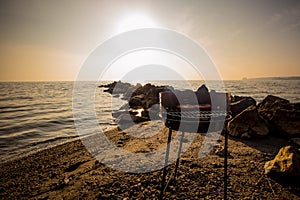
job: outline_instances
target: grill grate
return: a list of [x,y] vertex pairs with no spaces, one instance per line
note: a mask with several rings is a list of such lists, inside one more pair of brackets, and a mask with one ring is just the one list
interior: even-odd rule
[[164,118],[171,121],[179,121],[179,120],[183,122],[185,121],[192,122],[196,122],[208,120],[212,122],[213,121],[227,120],[229,117],[229,116],[226,111],[189,111],[175,112],[169,111],[167,112],[162,112],[162,114],[163,118]]

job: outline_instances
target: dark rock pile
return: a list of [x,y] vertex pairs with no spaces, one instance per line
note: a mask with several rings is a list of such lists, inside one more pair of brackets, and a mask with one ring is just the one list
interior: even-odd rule
[[113,116],[115,117],[118,124],[123,127],[127,127],[134,124],[131,122],[137,123],[147,121],[151,119],[157,119],[159,112],[159,93],[165,91],[173,90],[173,88],[169,86],[156,86],[149,83],[143,86],[139,83],[134,86],[129,83],[124,83],[120,81],[116,82],[105,85],[98,86],[108,88],[103,91],[117,96],[122,94],[122,99],[127,101],[127,103],[121,107],[119,111],[114,111]]
[[[250,138],[256,135],[260,136],[270,134],[277,136],[292,138],[295,137],[299,137],[300,133],[300,103],[291,103],[287,100],[282,98],[271,95],[269,95],[260,103],[257,106],[255,102],[251,97],[245,97],[236,101],[232,101],[230,107],[234,118],[228,123],[227,129],[230,135],[235,136],[240,136],[246,138]],[[257,131],[253,131],[263,126],[264,128]],[[249,115],[249,110],[256,114]],[[235,127],[244,127],[239,129]]]
[[[227,125],[227,130],[230,135],[247,139],[269,135],[285,137],[291,138],[300,137],[300,103],[291,103],[285,99],[271,95],[269,95],[259,104],[251,97],[231,96],[229,104],[232,120]],[[169,86],[156,86],[149,83],[143,86],[140,84],[133,85],[129,83],[125,83],[120,81],[104,85],[98,86],[106,88],[104,91],[116,96],[123,95],[120,97],[128,102],[128,103],[122,106],[119,111],[116,111],[113,115],[119,123],[132,121],[136,123],[146,121],[152,119],[158,119],[159,109],[159,93],[166,91],[174,91],[174,88]],[[198,104],[210,104],[210,97],[213,93],[213,91],[209,92],[206,86],[202,84],[196,92],[190,91],[190,92],[195,93],[198,98]]]
[[268,95],[262,102],[257,105],[251,97],[247,97],[231,102],[231,110],[234,117],[227,125],[227,130],[229,134],[236,137],[240,137],[245,139],[249,139],[253,137],[270,135],[285,138],[290,138],[290,142],[291,146],[286,146],[281,148],[273,160],[266,162],[264,167],[265,173],[275,179],[285,183],[294,184],[294,183],[299,184],[300,172],[300,137],[299,139],[300,131],[300,103],[291,103],[285,99],[271,95]]

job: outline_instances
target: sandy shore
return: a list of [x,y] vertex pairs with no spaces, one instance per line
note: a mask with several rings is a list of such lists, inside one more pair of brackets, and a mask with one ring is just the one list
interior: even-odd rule
[[[0,199],[128,199],[157,199],[159,195],[162,169],[152,172],[136,174],[132,173],[127,173],[110,168],[96,160],[86,149],[79,139],[56,147],[50,148],[17,160],[1,163],[0,194]],[[228,161],[229,167],[228,199],[300,199],[300,187],[283,185],[264,175],[264,166],[265,162],[273,159],[280,147],[285,146],[286,140],[271,137],[247,141],[230,138],[229,143],[230,157]],[[222,148],[224,140],[222,135],[213,151],[207,156],[203,158],[198,158],[198,153],[205,136],[198,134],[187,151],[181,157],[178,175],[177,184],[171,183],[165,194],[165,199],[222,199],[223,177],[223,157],[215,153]],[[106,132],[107,136],[118,146],[132,152],[151,152],[164,147],[167,139],[167,130],[160,122],[149,122],[136,125],[132,128],[143,130],[153,126],[159,128],[159,133],[146,139],[139,139],[128,136],[125,132],[116,129]],[[174,169],[174,164],[169,167]]]

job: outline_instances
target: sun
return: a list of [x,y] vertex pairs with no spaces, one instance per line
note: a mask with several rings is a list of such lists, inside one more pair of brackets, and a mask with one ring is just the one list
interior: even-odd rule
[[158,28],[159,26],[157,22],[156,22],[149,16],[145,13],[130,13],[123,15],[118,21],[116,31],[118,33],[120,33],[136,29],[145,28]]

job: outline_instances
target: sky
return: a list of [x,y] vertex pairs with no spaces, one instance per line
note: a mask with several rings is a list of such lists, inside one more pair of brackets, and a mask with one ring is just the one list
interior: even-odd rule
[[[300,76],[300,0],[228,0],[224,1],[194,0],[109,0],[105,1],[93,0],[86,1],[34,0],[19,1],[13,0],[8,1],[0,0],[0,81],[74,81],[84,63],[91,53],[95,49],[105,41],[123,32],[139,28],[162,28],[176,31],[190,38],[204,48],[217,67],[221,76],[225,80],[238,80],[243,78],[285,76]],[[125,66],[135,65],[141,56],[129,55],[116,62],[112,68],[106,74],[105,79],[118,79],[117,72],[122,68],[125,74],[129,69]],[[185,70],[188,79],[195,79],[200,78]],[[152,58],[150,54],[145,65],[150,64]],[[171,58],[170,63],[164,63],[168,65],[177,59]],[[181,69],[187,68],[182,63]]]

